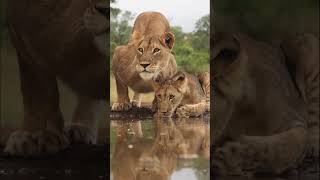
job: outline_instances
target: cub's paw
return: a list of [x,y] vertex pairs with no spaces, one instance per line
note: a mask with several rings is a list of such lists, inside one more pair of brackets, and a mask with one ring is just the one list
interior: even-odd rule
[[65,128],[65,133],[69,140],[71,144],[96,144],[97,139],[96,136],[96,132],[93,130],[89,128],[84,125],[78,124],[71,124]]
[[20,131],[13,132],[10,136],[7,142],[5,147],[4,152],[14,156],[21,156],[25,157],[34,156],[38,156],[57,153],[58,152],[67,148],[69,144],[69,142],[65,136],[61,133],[56,133],[46,130],[42,130],[34,132],[31,133],[31,132],[19,130]]
[[128,102],[129,103],[114,103],[112,106],[111,110],[114,111],[127,111],[132,108],[132,103]]
[[185,105],[178,107],[176,111],[177,116],[180,117],[188,117],[193,116],[193,112],[192,114],[190,107],[189,109],[189,106]]

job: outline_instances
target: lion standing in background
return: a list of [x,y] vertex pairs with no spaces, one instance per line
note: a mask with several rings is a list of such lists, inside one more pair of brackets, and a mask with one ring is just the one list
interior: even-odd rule
[[[131,38],[127,45],[119,46],[116,48],[113,56],[111,68],[115,78],[118,98],[116,103],[113,104],[112,109],[116,111],[128,110],[132,105],[136,106],[140,106],[141,100],[141,93],[146,93],[154,91],[153,82],[160,75],[163,77],[169,77],[176,73],[177,69],[176,61],[171,52],[175,41],[174,35],[170,31],[170,27],[168,21],[162,14],[155,12],[146,12],[139,15],[135,21]],[[128,94],[128,86],[134,91],[134,96],[131,103]]]

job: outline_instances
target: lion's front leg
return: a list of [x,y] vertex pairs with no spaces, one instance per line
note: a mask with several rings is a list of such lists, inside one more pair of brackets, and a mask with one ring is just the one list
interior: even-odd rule
[[113,111],[124,111],[129,110],[132,106],[131,102],[130,104],[130,99],[128,93],[128,86],[121,82],[117,76],[115,75],[116,84],[117,94],[117,102],[113,103],[112,108]]
[[20,72],[21,86],[24,108],[23,128],[11,134],[6,144],[4,151],[8,154],[22,156],[31,156],[51,153],[55,153],[66,148],[68,144],[67,138],[63,135],[63,120],[59,105],[59,97],[56,79],[53,75],[47,73],[47,70],[41,68],[27,60],[19,54],[19,50],[18,48]]
[[97,142],[98,124],[99,118],[104,117],[106,117],[106,114],[103,115],[104,109],[103,111],[104,103],[102,100],[97,100],[90,98],[78,95],[77,100],[77,106],[75,110],[73,115],[71,124],[66,127],[65,131],[71,143],[75,144],[79,143],[88,144],[96,144]]
[[205,102],[201,102],[197,104],[189,104],[183,105],[177,108],[176,113],[179,117],[196,117],[200,116],[205,112],[207,107],[207,103]]
[[141,107],[142,94],[135,92],[134,91],[134,95],[131,102],[133,107]]
[[304,127],[297,127],[284,132],[270,136],[243,136],[238,141],[226,143],[215,151],[212,160],[213,167],[216,168],[216,172],[226,174],[236,174],[243,173],[247,171],[254,172],[268,172],[280,174],[287,170],[296,166],[303,158],[306,152],[307,133]]

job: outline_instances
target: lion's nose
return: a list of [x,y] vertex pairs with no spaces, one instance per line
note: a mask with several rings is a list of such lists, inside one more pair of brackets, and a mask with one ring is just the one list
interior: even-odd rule
[[150,64],[151,63],[142,63],[144,64],[140,64],[144,69],[148,67]]

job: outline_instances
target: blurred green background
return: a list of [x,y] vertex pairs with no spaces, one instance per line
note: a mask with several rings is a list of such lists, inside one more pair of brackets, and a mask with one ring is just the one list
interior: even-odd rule
[[219,31],[238,31],[249,34],[255,38],[273,43],[278,43],[289,36],[299,33],[312,33],[319,37],[319,0],[270,0],[266,1],[250,0],[243,0],[239,1],[229,0],[216,0],[211,2],[211,10],[212,30]]
[[[209,71],[210,57],[209,49],[210,47],[209,41],[210,37],[210,18],[209,13],[208,15],[201,17],[196,23],[194,31],[189,33],[183,32],[182,28],[178,26],[173,26],[172,29],[176,39],[173,51],[179,68],[184,70],[190,73],[194,73],[198,72]],[[111,4],[110,38],[110,50],[111,54],[110,58],[112,58],[114,50],[117,46],[127,44],[130,38],[132,31],[132,26],[130,26],[130,22],[133,21],[136,15],[129,11],[123,11],[119,8],[115,8],[114,5],[117,1],[113,1]],[[113,76],[111,72],[111,91],[110,98],[111,102],[115,102],[117,96],[116,94],[115,81]],[[150,102],[153,98],[152,92],[143,97],[143,101]],[[130,97],[132,97],[132,91],[130,91]]]

